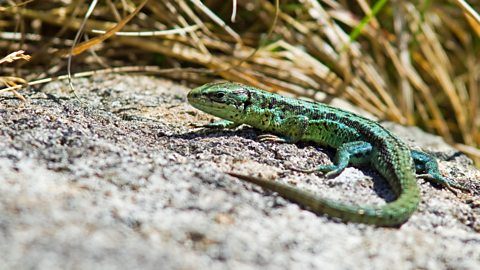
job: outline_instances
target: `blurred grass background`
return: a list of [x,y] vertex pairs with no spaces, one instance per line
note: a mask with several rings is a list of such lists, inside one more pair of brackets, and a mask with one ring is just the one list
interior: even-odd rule
[[327,103],[333,97],[340,97],[348,100],[382,120],[388,120],[407,125],[416,125],[430,132],[441,135],[447,142],[469,155],[480,165],[480,21],[480,1],[378,1],[258,0],[170,0],[156,1],[110,0],[100,1],[58,0],[30,0],[26,1],[0,0],[0,59],[1,96],[13,95],[24,100],[22,93],[28,92],[27,83],[33,84],[40,79],[66,74],[70,55],[72,74],[102,69],[102,72],[135,72],[154,73],[193,85],[205,83],[219,78],[246,83],[268,90],[312,98]]

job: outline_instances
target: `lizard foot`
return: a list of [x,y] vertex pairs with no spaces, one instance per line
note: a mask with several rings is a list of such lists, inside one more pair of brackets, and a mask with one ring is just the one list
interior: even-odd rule
[[341,173],[343,169],[344,168],[339,168],[338,166],[332,165],[321,165],[311,169],[294,167],[292,166],[288,168],[292,170],[307,173],[311,173],[318,172],[326,175],[324,176],[328,178],[329,178],[337,175]]
[[467,187],[454,181],[442,176],[443,175],[436,174],[438,175],[424,174],[420,174],[416,176],[418,177],[436,183],[447,189],[456,195],[458,194],[458,190],[469,192],[471,190]]

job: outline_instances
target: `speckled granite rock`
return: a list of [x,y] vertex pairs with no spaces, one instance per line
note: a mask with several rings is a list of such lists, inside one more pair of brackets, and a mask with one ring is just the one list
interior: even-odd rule
[[417,129],[384,124],[414,144],[422,147],[444,160],[439,164],[443,173],[476,189],[475,194],[453,194],[419,179],[423,200],[418,210],[407,223],[399,228],[380,228],[359,224],[346,224],[315,215],[275,195],[225,175],[224,171],[232,170],[278,180],[312,190],[324,196],[352,203],[382,204],[394,197],[384,181],[374,170],[349,167],[338,177],[331,179],[289,171],[287,167],[293,164],[308,167],[329,160],[334,151],[308,144],[282,144],[260,143],[254,139],[260,133],[245,126],[233,131],[193,129],[192,123],[205,123],[212,118],[197,111],[185,103],[186,88],[164,80],[119,75],[74,81],[81,102],[66,92],[63,83],[51,83],[40,91],[29,94],[27,105],[5,95],[0,96],[0,238],[0,269],[257,269],[261,267],[268,269],[480,269],[480,204],[478,188],[479,172],[471,166],[469,159],[447,146],[437,137],[423,133]]

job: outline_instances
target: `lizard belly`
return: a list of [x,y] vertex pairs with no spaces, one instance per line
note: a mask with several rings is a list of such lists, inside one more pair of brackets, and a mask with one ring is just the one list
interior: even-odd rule
[[308,125],[302,138],[302,140],[315,142],[319,144],[337,148],[341,145],[347,142],[356,141],[361,139],[361,135],[357,130],[337,121],[326,119],[322,119],[318,120],[310,120]]

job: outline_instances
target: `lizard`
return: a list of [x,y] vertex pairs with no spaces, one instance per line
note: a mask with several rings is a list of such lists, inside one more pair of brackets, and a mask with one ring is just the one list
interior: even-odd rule
[[454,189],[467,190],[467,188],[440,174],[435,158],[421,151],[412,150],[399,138],[376,122],[359,115],[321,103],[287,97],[242,84],[230,82],[207,83],[193,89],[187,95],[188,102],[197,109],[223,119],[204,126],[210,128],[234,128],[246,124],[268,133],[259,136],[259,141],[295,143],[300,141],[311,142],[323,146],[335,148],[336,152],[333,165],[320,165],[312,169],[291,168],[298,171],[325,173],[327,178],[338,175],[350,164],[354,166],[369,165],[376,169],[387,181],[395,194],[396,199],[381,206],[361,206],[351,205],[324,198],[315,194],[290,185],[251,176],[228,172],[232,176],[260,186],[265,189],[276,192],[281,196],[302,206],[317,214],[339,219],[346,222],[364,223],[379,226],[397,226],[406,222],[418,207],[420,200],[419,188],[416,182],[416,173],[422,173],[421,177],[427,178],[456,193]]

